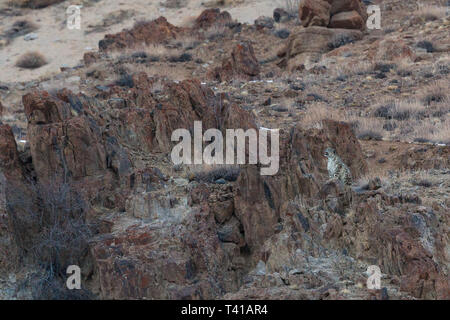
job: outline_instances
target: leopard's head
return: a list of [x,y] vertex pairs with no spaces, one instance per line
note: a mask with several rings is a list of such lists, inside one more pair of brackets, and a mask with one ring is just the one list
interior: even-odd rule
[[326,149],[324,153],[324,156],[328,158],[328,159],[333,158],[336,156],[336,152],[332,147],[331,149],[330,147]]

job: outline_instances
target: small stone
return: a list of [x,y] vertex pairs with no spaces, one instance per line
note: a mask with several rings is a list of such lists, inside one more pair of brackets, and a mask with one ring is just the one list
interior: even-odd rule
[[255,269],[255,274],[258,275],[262,275],[262,276],[266,274],[266,266],[264,262],[260,260],[257,265]]
[[215,181],[216,184],[222,184],[222,185],[227,183],[225,179],[221,178]]
[[28,33],[30,34],[26,34],[24,37],[25,42],[26,41],[30,41],[38,39],[38,35],[35,33]]

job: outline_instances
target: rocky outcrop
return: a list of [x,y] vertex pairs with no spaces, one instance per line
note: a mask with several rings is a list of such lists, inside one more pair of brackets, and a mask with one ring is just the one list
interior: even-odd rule
[[313,26],[324,26],[324,27],[328,26],[330,19],[330,13],[331,5],[327,1],[321,0],[316,1],[312,0],[305,0],[300,3],[299,10],[299,18],[301,22],[304,27]]
[[225,11],[221,11],[217,7],[212,9],[208,9],[203,11],[196,19],[194,25],[194,29],[207,29],[213,26],[224,26],[227,24],[232,22],[232,18],[229,12]]
[[209,72],[208,77],[215,80],[222,81],[228,81],[234,78],[240,78],[248,80],[259,75],[260,69],[259,63],[256,57],[254,52],[253,47],[250,43],[241,43],[236,45],[231,53],[231,57],[224,60],[221,67],[217,67]]
[[183,32],[183,29],[170,24],[164,17],[159,17],[158,19],[147,22],[137,22],[132,29],[122,31],[116,34],[107,34],[104,39],[99,42],[99,47],[100,51],[108,51],[128,48],[132,48],[137,45],[144,43],[148,45],[153,44],[163,43],[176,38]]
[[299,28],[293,31],[287,40],[285,45],[277,54],[282,60],[277,64],[281,67],[286,67],[290,69],[296,68],[304,64],[308,60],[318,60],[322,54],[332,50],[332,42],[338,38],[344,38],[348,41],[354,41],[362,39],[362,34],[359,30],[339,29],[333,29],[322,27],[315,27],[303,28]]
[[165,299],[210,299],[222,295],[225,291],[236,290],[238,284],[232,273],[228,270],[231,263],[217,236],[214,219],[208,211],[194,210],[182,224],[168,225],[159,227],[143,226],[132,226],[115,235],[106,236],[95,244],[91,251],[95,258],[100,287],[100,294],[103,298],[124,299],[142,298]]
[[[128,48],[132,48],[138,45],[146,44],[147,45],[168,43],[171,40],[179,38],[193,32],[197,32],[202,29],[207,29],[215,26],[219,27],[229,25],[232,21],[232,16],[226,11],[220,11],[220,9],[207,9],[200,14],[196,19],[192,28],[185,28],[177,27],[169,23],[165,17],[160,17],[154,20],[138,22],[130,29],[126,29],[116,34],[107,34],[103,39],[99,41],[99,48],[101,52],[106,52]],[[92,53],[87,53],[84,58],[87,65],[92,63],[96,58],[96,54]]]
[[76,101],[66,102],[50,95],[45,92],[34,92],[23,96],[23,102],[29,125],[28,130],[30,138],[30,145],[34,168],[41,180],[51,179],[57,176],[77,179],[89,176],[93,176],[104,173],[107,164],[105,148],[102,144],[101,132],[97,123],[83,114],[83,106]]
[[356,11],[360,16],[363,20],[364,24],[367,19],[367,11],[365,6],[363,2],[359,0],[325,0],[328,1],[331,5],[331,7],[330,12],[332,16],[343,12],[347,12]]
[[360,0],[318,0],[320,1],[305,0],[300,3],[299,8],[299,17],[303,26],[305,27],[316,26],[320,26],[332,28],[337,28],[356,29],[363,30],[368,17],[366,11],[365,5]]
[[364,29],[364,21],[363,19],[357,11],[353,10],[353,11],[340,12],[332,16],[329,26],[331,28],[357,29]]
[[293,129],[282,137],[280,155],[280,172],[274,176],[261,176],[256,167],[249,167],[242,171],[237,183],[235,198],[235,208],[237,217],[241,220],[244,228],[246,241],[250,248],[255,249],[262,245],[264,241],[276,232],[283,208],[290,201],[299,196],[318,200],[324,198],[319,195],[321,187],[328,178],[326,163],[323,152],[326,147],[331,146],[337,150],[338,154],[346,155],[344,160],[348,164],[355,178],[359,177],[367,171],[367,165],[363,158],[360,146],[349,125],[332,121],[324,121],[324,129],[305,131],[298,127]]
[[22,175],[22,168],[19,155],[17,148],[16,142],[11,128],[9,125],[0,123],[0,170],[6,177],[15,178],[20,178]]

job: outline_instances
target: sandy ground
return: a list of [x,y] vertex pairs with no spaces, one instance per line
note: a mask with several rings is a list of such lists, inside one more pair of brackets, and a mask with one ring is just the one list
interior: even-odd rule
[[[71,30],[67,28],[66,21],[67,17],[66,10],[69,5],[78,4],[79,2],[69,0],[57,5],[38,10],[23,9],[20,16],[0,16],[0,34],[5,32],[16,21],[25,19],[35,23],[40,28],[34,32],[38,35],[37,39],[30,41],[25,41],[23,36],[16,38],[8,45],[0,50],[0,63],[1,69],[0,82],[23,82],[45,77],[59,71],[62,66],[70,67],[77,65],[85,52],[98,49],[98,41],[102,39],[105,34],[118,32],[125,28],[129,28],[136,22],[144,19],[149,20],[156,18],[162,15],[175,25],[184,25],[200,14],[205,8],[203,0],[190,0],[187,6],[181,9],[165,8],[160,4],[161,0],[134,0],[130,1],[118,0],[102,0],[96,3],[92,1],[81,8],[81,30]],[[256,18],[262,15],[271,16],[274,8],[283,4],[283,0],[247,0],[242,4],[223,8],[232,14],[233,18],[241,22],[253,23]],[[34,70],[16,68],[15,63],[21,54],[32,50],[40,51],[50,63],[42,67]],[[108,14],[120,12],[122,10],[130,13],[121,23],[101,28],[93,28],[93,26],[101,26]],[[5,7],[8,0],[0,0],[0,8]],[[94,29],[95,32],[85,33]]]

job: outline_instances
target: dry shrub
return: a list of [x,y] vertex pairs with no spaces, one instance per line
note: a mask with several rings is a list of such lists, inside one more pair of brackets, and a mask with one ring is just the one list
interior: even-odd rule
[[293,16],[297,16],[298,14],[299,7],[301,0],[285,0],[284,5],[285,10],[291,15]]
[[413,135],[414,141],[419,142],[429,142],[450,145],[450,116],[447,115],[445,120],[441,121],[423,121],[415,125]]
[[179,9],[185,7],[187,4],[187,0],[165,0],[165,1],[161,3],[161,5],[168,8],[172,8]]
[[240,172],[239,166],[223,165],[203,165],[195,167],[191,170],[193,173],[195,181],[202,182],[213,183],[219,179],[223,179],[227,181],[236,181],[239,176]]
[[383,122],[375,118],[355,118],[354,123],[355,132],[358,139],[365,140],[382,140],[384,136]]
[[387,120],[394,120],[403,121],[411,119],[420,119],[425,115],[427,107],[422,104],[416,101],[387,101],[379,104],[375,106],[375,110],[371,113],[376,117],[383,118]]
[[22,19],[15,22],[13,24],[4,34],[7,39],[14,39],[14,38],[22,36],[32,32],[39,28],[38,27],[35,23],[34,23],[28,20],[26,20]]
[[214,25],[203,31],[203,36],[207,39],[211,41],[212,41],[223,38],[225,35],[227,31],[227,27],[224,25],[218,24],[220,25]]
[[65,0],[9,0],[9,5],[20,7],[35,9],[38,9],[46,7],[55,4],[63,2]]
[[143,72],[150,76],[163,79],[167,79],[173,81],[181,81],[192,77],[192,71],[185,68],[177,64],[178,65],[157,64],[153,64],[149,66],[138,65],[129,63],[130,64],[125,64],[126,68],[132,73],[136,73]]
[[32,289],[34,298],[39,299],[72,299],[77,296],[87,297],[87,292],[82,290],[76,293],[72,292],[66,288],[64,280],[67,276],[65,271],[69,265],[76,265],[83,266],[89,257],[89,251],[88,242],[95,230],[93,225],[86,222],[87,205],[80,194],[69,184],[53,182],[46,184],[31,182],[26,187],[9,185],[7,193],[7,208],[11,234],[15,244],[22,264],[27,263],[31,264],[37,271],[32,277],[27,279],[24,284]]
[[429,105],[435,103],[450,104],[450,84],[449,80],[442,80],[440,81],[436,81],[429,85],[423,88],[419,93],[419,98],[424,104]]
[[322,128],[322,120],[329,119],[339,121],[343,121],[347,120],[347,115],[343,110],[337,109],[332,108],[323,103],[314,103],[307,107],[304,115],[300,121],[303,127],[308,128]]
[[362,75],[367,74],[372,72],[375,64],[373,62],[365,61],[358,61],[360,62],[349,64],[335,64],[327,65],[327,68],[330,68],[333,75],[337,77],[345,77],[355,75]]
[[17,60],[16,65],[18,67],[28,69],[35,69],[47,64],[48,63],[44,56],[40,53],[36,51],[31,51],[33,52],[28,52],[24,54]]
[[433,21],[445,17],[446,13],[446,9],[447,8],[438,6],[430,5],[425,5],[421,4],[423,5],[419,5],[419,7],[414,13],[415,16],[425,21]]

